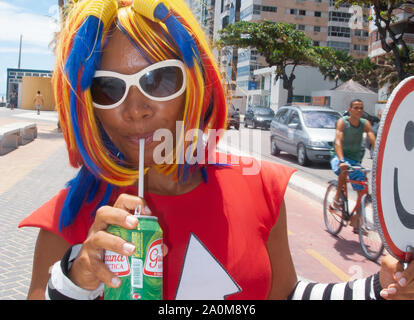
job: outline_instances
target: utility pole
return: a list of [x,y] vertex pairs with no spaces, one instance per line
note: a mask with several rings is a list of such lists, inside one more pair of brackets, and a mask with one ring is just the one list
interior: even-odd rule
[[22,42],[22,37],[23,37],[21,33],[20,38],[19,53],[18,65],[18,69],[20,69],[21,65],[21,58]]

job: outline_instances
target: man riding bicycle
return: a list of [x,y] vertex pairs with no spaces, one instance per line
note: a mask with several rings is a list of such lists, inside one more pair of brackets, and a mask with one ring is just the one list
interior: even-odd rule
[[[343,205],[340,201],[340,195],[348,174],[347,170],[349,166],[361,166],[361,162],[363,157],[363,149],[362,145],[363,137],[363,133],[366,132],[372,146],[375,146],[375,135],[372,129],[371,123],[367,120],[362,118],[364,106],[362,100],[356,99],[351,102],[348,110],[350,116],[344,116],[337,121],[336,128],[336,135],[334,143],[334,147],[331,151],[331,159],[330,163],[332,169],[338,177],[338,181],[337,190],[332,205],[332,209],[338,209]],[[365,177],[362,171],[357,170],[349,173],[349,178],[352,180],[363,181]],[[354,227],[354,232],[357,233],[357,222],[360,214],[356,214],[351,218],[350,225]],[[359,193],[363,190],[363,185],[352,184],[353,189]]]

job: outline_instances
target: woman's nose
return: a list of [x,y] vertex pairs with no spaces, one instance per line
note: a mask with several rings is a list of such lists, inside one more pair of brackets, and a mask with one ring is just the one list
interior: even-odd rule
[[151,106],[152,101],[143,95],[139,89],[135,86],[131,86],[129,90],[128,94],[122,105],[124,117],[128,120],[138,121],[141,120],[147,120],[151,118],[154,114],[154,109],[152,105]]

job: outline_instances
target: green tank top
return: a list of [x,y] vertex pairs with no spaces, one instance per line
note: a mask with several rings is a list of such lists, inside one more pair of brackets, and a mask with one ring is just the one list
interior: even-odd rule
[[[349,116],[345,116],[341,118],[345,124],[343,141],[342,142],[343,153],[344,157],[360,162],[362,160],[363,150],[362,141],[363,143],[363,136],[366,119],[361,118],[360,122],[358,127],[353,127],[349,121]],[[334,147],[331,153],[335,155]]]

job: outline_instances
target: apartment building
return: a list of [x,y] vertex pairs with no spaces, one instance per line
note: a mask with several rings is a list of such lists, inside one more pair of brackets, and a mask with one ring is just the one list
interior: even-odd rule
[[185,0],[197,20],[204,31],[206,35],[212,44],[213,39],[214,25],[214,12],[215,0]]
[[[414,12],[414,4],[405,4],[402,9],[398,9],[393,12],[395,15],[395,20],[391,26],[394,32],[399,35],[404,31],[403,39],[406,43],[408,45],[414,48],[414,18],[412,17]],[[382,48],[382,46],[378,30],[373,21],[369,24],[369,57],[377,59],[386,53]]]
[[[369,45],[369,25],[368,21],[369,7],[360,7],[344,5],[338,8],[333,7],[335,0],[216,0],[214,20],[214,37],[217,37],[217,31],[229,24],[239,20],[250,21],[257,21],[266,20],[296,24],[297,29],[304,31],[313,41],[315,45],[332,47],[337,50],[343,50],[348,52],[356,58],[363,58],[368,56]],[[267,78],[256,71],[267,66],[263,57],[259,56],[255,49],[237,49],[237,55],[226,48],[224,52],[218,53],[218,59],[222,67],[222,71],[229,83],[237,84],[235,91],[235,96],[250,95],[260,89],[260,98],[261,104],[270,105],[270,90],[272,85]]]

